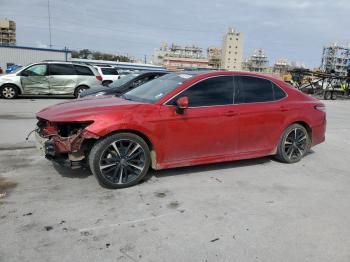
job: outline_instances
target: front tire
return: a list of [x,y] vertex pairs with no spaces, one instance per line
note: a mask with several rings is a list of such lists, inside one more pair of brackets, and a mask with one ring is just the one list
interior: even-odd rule
[[118,133],[109,136],[101,140],[94,145],[89,155],[89,164],[92,172],[96,177],[100,184],[105,187],[114,189],[130,187],[140,182],[147,173],[150,165],[150,151],[146,142],[137,135],[129,133]]
[[18,95],[18,90],[16,86],[10,85],[6,84],[8,85],[3,85],[1,88],[1,97],[3,97],[5,99],[13,99],[17,97]]
[[277,150],[276,158],[282,162],[289,163],[295,163],[299,161],[306,155],[310,148],[311,144],[310,137],[306,129],[302,125],[298,124],[293,124],[287,128],[284,132],[282,136],[279,144]]

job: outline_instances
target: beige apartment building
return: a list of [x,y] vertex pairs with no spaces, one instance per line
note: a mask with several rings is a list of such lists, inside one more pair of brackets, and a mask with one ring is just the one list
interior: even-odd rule
[[221,68],[229,71],[242,70],[243,54],[243,33],[239,32],[237,32],[232,28],[230,28],[228,32],[225,34],[223,38],[222,51]]
[[15,22],[11,20],[3,19],[4,20],[0,20],[0,44],[3,45],[15,45],[16,43],[16,24]]

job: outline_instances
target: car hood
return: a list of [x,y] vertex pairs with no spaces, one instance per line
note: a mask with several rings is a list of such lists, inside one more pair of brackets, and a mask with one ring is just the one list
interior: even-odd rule
[[37,113],[37,117],[53,122],[62,122],[79,121],[94,120],[94,116],[104,114],[112,113],[129,111],[144,103],[126,100],[113,96],[102,96],[100,97],[89,97],[81,99],[77,99],[57,104],[46,108],[42,110]]
[[6,81],[7,80],[13,80],[13,77],[17,76],[16,75],[16,73],[7,73],[9,74],[0,75],[0,80]]

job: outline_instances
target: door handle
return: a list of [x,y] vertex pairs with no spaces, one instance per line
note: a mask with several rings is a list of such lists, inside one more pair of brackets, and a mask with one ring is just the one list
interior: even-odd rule
[[231,117],[234,116],[238,115],[238,112],[236,111],[227,111],[226,113],[225,111],[225,116]]
[[291,109],[285,106],[281,106],[280,109],[280,111],[285,112],[290,110]]

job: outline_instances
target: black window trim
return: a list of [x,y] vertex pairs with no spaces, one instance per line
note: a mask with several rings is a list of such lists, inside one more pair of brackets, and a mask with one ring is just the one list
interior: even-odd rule
[[179,95],[191,87],[201,82],[209,79],[214,78],[225,76],[230,76],[232,77],[233,91],[233,99],[232,104],[218,105],[205,106],[187,107],[190,108],[198,108],[217,107],[230,106],[234,105],[235,99],[235,95],[236,91],[234,75],[232,74],[224,74],[220,75],[217,75],[208,77],[200,80],[194,83],[182,90],[178,93],[173,96],[162,104],[164,106],[175,106],[167,103],[177,96]]
[[237,90],[239,91],[240,85],[241,85],[237,78],[243,76],[257,78],[269,81],[271,84],[272,91],[273,93],[273,97],[275,98],[274,90],[272,85],[275,84],[285,95],[283,98],[276,100],[260,102],[246,103],[236,103],[237,96],[239,92],[235,93],[234,99],[235,105],[255,104],[268,103],[280,102],[280,101],[285,99],[288,97],[288,93],[282,88],[277,84],[273,81],[264,77],[256,76],[245,74],[236,74],[238,75],[234,75],[235,79],[235,91],[237,86]]

